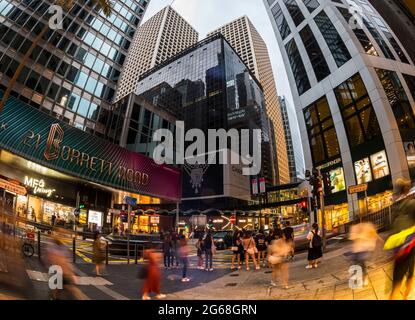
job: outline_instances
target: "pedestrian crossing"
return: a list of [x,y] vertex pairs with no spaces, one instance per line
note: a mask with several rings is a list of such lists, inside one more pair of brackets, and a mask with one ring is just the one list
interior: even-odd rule
[[[110,286],[114,284],[111,282],[101,277],[79,276],[75,276],[74,278],[74,282],[76,285],[83,286]],[[49,282],[50,277],[48,273],[41,272],[33,270],[26,270],[28,277],[32,280],[40,282]]]

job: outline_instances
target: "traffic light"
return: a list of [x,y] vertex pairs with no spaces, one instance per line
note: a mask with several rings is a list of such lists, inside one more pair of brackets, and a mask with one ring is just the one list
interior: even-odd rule
[[303,200],[305,201],[300,202],[300,206],[302,211],[305,212],[309,211],[307,210],[308,208],[307,201]]
[[323,181],[325,194],[332,194],[332,192],[335,187],[333,186],[332,186],[329,173],[323,173]]

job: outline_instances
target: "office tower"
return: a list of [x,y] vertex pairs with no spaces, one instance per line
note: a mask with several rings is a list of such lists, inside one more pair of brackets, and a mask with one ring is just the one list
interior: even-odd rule
[[[222,36],[218,34],[204,40],[185,50],[142,75],[135,90],[136,95],[154,104],[156,108],[175,115],[178,120],[184,121],[185,130],[194,129],[200,129],[208,137],[208,129],[238,129],[259,129],[263,130],[262,143],[263,148],[269,143],[268,128],[269,120],[265,111],[265,104],[262,87],[237,54]],[[202,210],[214,208],[223,209],[237,208],[248,204],[251,199],[250,176],[243,175],[241,164],[219,164],[193,165],[185,162],[183,172],[183,202],[180,209],[198,209]],[[137,141],[126,145],[130,148],[140,148],[138,138],[149,139],[151,118],[147,118],[147,124],[137,130],[129,127],[129,132],[122,135],[126,137],[134,137],[129,141]],[[248,146],[248,141],[243,140],[240,145]],[[128,103],[127,110],[131,110],[132,103]],[[206,162],[213,153],[205,157]],[[216,152],[217,160],[221,152]],[[185,148],[191,143],[187,141]],[[251,150],[253,144],[251,140]]]
[[[95,8],[93,1],[75,1],[74,5],[64,17],[63,28],[55,30],[49,29],[33,52],[16,84],[13,95],[35,107],[85,131],[101,136],[105,135],[106,123],[113,100],[118,79],[126,56],[136,30],[150,1],[140,0],[141,1],[115,2],[111,16],[107,17]],[[0,73],[1,89],[4,90],[24,55],[43,26],[48,23],[51,16],[48,12],[51,2],[45,1],[25,1],[21,2],[2,0],[0,4]]]
[[268,115],[272,122],[274,131],[275,139],[271,147],[274,149],[274,153],[270,160],[272,161],[271,166],[273,172],[271,181],[268,181],[269,184],[284,183],[288,183],[290,179],[289,173],[286,143],[281,112],[273,74],[267,47],[263,39],[247,16],[244,16],[219,28],[208,34],[211,35],[219,32],[223,34],[226,39],[241,57],[245,63],[263,86],[266,104],[266,108]]
[[120,80],[115,100],[117,101],[134,91],[137,85],[140,75],[192,45],[198,41],[198,34],[190,24],[185,20],[171,7],[167,6],[140,26],[133,40]]
[[397,0],[387,1],[369,0],[369,1],[382,17],[398,38],[412,60],[415,61],[415,46],[413,45],[415,42],[415,2],[412,0]]
[[294,108],[287,106],[287,102],[284,96],[279,97],[279,103],[281,107],[285,133],[286,138],[288,159],[289,163],[290,177],[290,183],[296,182],[300,180],[304,180],[304,166],[303,151],[302,151],[300,134]]
[[[362,9],[360,16],[362,23],[355,16],[349,3],[345,1],[303,0],[264,0],[286,68],[295,104],[305,158],[306,169],[318,168],[331,179],[326,189],[326,219],[328,227],[346,221],[356,215],[378,210],[390,204],[394,181],[400,177],[414,179],[413,143],[415,136],[415,118],[413,109],[415,94],[415,68],[405,49],[383,19],[367,0],[355,1]],[[346,187],[364,183],[368,185],[367,193],[368,197],[367,206],[364,193],[348,194]]]

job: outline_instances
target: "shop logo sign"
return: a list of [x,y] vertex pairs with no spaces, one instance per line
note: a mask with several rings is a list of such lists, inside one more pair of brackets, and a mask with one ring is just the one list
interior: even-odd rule
[[64,132],[60,125],[56,123],[57,124],[52,124],[49,133],[44,154],[45,159],[49,161],[55,160],[59,158],[60,146],[62,142],[64,136]]
[[42,179],[35,179],[32,177],[25,176],[24,183],[27,186],[33,188],[34,195],[35,194],[44,194],[48,197],[49,197],[57,190],[53,189],[49,189],[45,188],[45,181]]

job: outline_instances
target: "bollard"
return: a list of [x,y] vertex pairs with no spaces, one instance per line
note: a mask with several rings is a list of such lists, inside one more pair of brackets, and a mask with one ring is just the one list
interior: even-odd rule
[[41,256],[41,233],[40,231],[36,232],[38,233],[37,250],[38,248],[37,252],[38,250],[38,257],[40,260]]
[[138,262],[137,246],[137,244],[136,242],[134,246],[135,260],[135,264],[139,263]]
[[76,263],[76,239],[77,238],[73,237],[73,263]]
[[130,237],[128,232],[127,239],[127,264],[130,264]]
[[107,240],[106,245],[106,254],[105,252],[106,265],[110,264],[109,263],[109,244]]

